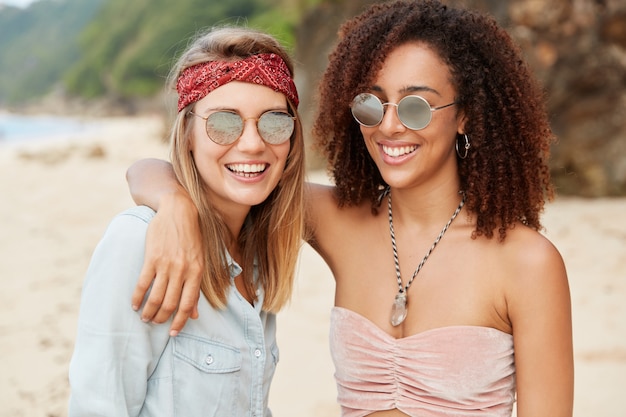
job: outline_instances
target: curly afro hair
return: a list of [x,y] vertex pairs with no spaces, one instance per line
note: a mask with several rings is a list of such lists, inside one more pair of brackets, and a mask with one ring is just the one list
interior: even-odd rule
[[449,7],[436,0],[398,1],[373,5],[362,14],[344,23],[339,32],[339,42],[330,56],[329,65],[321,80],[319,92],[319,109],[313,128],[316,145],[328,160],[329,173],[335,181],[337,198],[340,205],[357,205],[369,200],[375,213],[380,203],[381,189],[387,187],[366,148],[358,125],[351,116],[350,103],[357,94],[368,90],[388,55],[397,46],[410,42],[421,42],[433,49],[448,66],[457,95],[456,100],[466,116],[465,132],[471,139],[471,148],[466,158],[458,160],[461,187],[466,195],[466,207],[476,215],[477,223],[473,236],[493,237],[496,230],[501,241],[505,238],[507,230],[519,221],[536,230],[541,229],[539,216],[543,209],[545,200],[554,197],[547,162],[551,144],[554,140],[545,109],[543,92],[522,57],[520,50],[507,33],[489,16],[465,9]]

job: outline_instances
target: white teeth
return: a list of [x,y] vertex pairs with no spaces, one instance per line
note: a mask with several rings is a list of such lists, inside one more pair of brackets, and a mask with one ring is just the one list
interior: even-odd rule
[[242,174],[254,174],[262,172],[266,169],[266,164],[231,164],[226,167],[231,171],[235,173]]
[[392,157],[398,157],[412,152],[416,150],[418,146],[414,145],[410,146],[395,147],[391,147],[383,145],[382,146],[383,152],[388,155]]

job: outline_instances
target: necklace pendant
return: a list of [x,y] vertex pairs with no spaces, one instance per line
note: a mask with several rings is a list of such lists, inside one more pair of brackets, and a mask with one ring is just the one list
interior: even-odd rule
[[399,292],[396,296],[392,307],[391,322],[392,326],[397,326],[402,323],[405,319],[407,315],[407,307],[406,309],[407,299],[406,292]]

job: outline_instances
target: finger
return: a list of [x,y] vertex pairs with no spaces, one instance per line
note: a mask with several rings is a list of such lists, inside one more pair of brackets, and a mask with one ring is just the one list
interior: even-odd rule
[[[196,319],[200,318],[199,317],[198,307],[197,304],[196,304],[192,312],[190,317],[195,320]],[[198,298],[199,300],[199,297]]]
[[144,263],[143,267],[139,276],[138,281],[133,292],[131,299],[131,305],[134,311],[138,311],[142,305],[149,289],[156,275],[156,272],[152,266],[152,263]]
[[197,257],[191,263],[181,298],[181,307],[187,314],[187,309],[190,318],[195,319],[199,318],[198,306],[198,302],[201,295],[201,285],[203,278],[204,264],[203,266],[201,258]]
[[199,280],[194,279],[186,281],[182,291],[179,308],[170,327],[170,335],[175,336],[180,332],[189,318],[196,319],[199,317],[197,306],[199,298],[200,289]]
[[172,275],[170,272],[170,276],[164,297],[160,306],[153,318],[152,321],[156,323],[162,323],[168,320],[172,316],[179,306],[183,284],[181,274]]
[[168,282],[166,278],[165,279],[161,273],[155,279],[150,291],[149,295],[141,312],[141,319],[146,322],[152,321],[155,315],[159,309],[162,304],[165,295]]
[[169,331],[170,336],[174,337],[178,335],[183,328],[185,324],[189,317],[189,316],[184,313],[185,312],[178,311],[175,316],[170,327],[170,333]]

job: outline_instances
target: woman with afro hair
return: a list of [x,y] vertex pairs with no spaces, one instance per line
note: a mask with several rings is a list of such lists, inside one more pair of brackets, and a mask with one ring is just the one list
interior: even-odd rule
[[[342,417],[377,416],[511,416],[514,406],[518,417],[571,417],[573,405],[573,354],[570,298],[566,270],[558,250],[540,233],[544,201],[553,197],[547,162],[552,137],[541,90],[509,35],[489,16],[465,9],[448,7],[436,0],[386,2],[374,5],[344,24],[319,87],[319,110],[312,134],[327,159],[333,186],[307,184],[306,238],[328,264],[336,281],[335,304],[331,314],[330,343]],[[128,175],[135,201],[161,208],[153,230],[152,246],[133,302],[137,305],[154,279],[156,291],[152,290],[142,316],[161,322],[179,306],[172,328],[178,331],[188,317],[196,314],[198,240],[193,209],[162,161],[143,161],[130,168]],[[188,237],[167,242],[165,238],[180,230]]]

